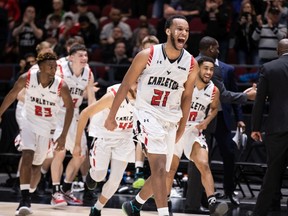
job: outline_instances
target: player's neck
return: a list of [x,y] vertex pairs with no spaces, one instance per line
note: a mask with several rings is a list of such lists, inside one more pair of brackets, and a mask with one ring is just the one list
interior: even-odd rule
[[204,89],[207,85],[207,84],[200,80],[197,80],[195,86],[196,86],[198,90],[200,90]]
[[37,74],[38,82],[41,83],[42,87],[45,88],[50,85],[53,81],[55,79],[52,79],[47,75],[42,72],[43,73],[39,72]]
[[166,55],[170,60],[174,60],[178,58],[180,55],[182,50],[178,50],[174,48],[176,47],[173,47],[171,43],[165,43],[164,46],[164,50]]
[[74,75],[78,77],[79,76],[81,75],[83,71],[83,67],[81,66],[76,65],[71,62],[70,65],[70,67]]

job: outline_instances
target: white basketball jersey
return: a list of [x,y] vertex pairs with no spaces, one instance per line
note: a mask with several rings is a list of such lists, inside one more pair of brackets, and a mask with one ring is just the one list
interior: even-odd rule
[[[121,104],[118,110],[115,118],[118,126],[114,131],[110,131],[105,128],[104,125],[106,119],[109,113],[110,109],[105,109],[93,116],[90,121],[89,132],[89,136],[101,138],[119,138],[123,139],[124,138],[128,138],[128,139],[132,137],[133,121],[133,110],[134,108],[130,101],[126,98],[125,98]],[[120,84],[117,84],[112,86],[107,89],[107,92],[112,94],[115,96],[119,88]]]
[[56,117],[60,107],[60,103],[61,99],[60,94],[61,88],[63,84],[63,79],[57,76],[54,77],[54,79],[49,86],[43,88],[38,78],[38,74],[39,70],[33,69],[28,71],[26,83],[25,102],[22,110],[23,120],[23,127],[31,127],[32,131],[39,135],[46,137],[52,137],[55,130],[56,124]]
[[190,112],[187,123],[190,124],[202,122],[205,119],[206,115],[206,111],[209,105],[214,99],[215,97],[216,87],[212,81],[210,81],[208,85],[204,88],[200,90],[195,86],[194,88],[191,105]]
[[172,62],[168,58],[164,49],[165,44],[160,44],[158,45],[151,46],[149,58],[146,67],[140,76],[138,82],[136,101],[135,105],[136,109],[142,110],[151,113],[162,120],[177,123],[182,116],[181,106],[181,97],[184,90],[184,84],[187,80],[190,71],[193,66],[193,57],[184,48],[182,51],[178,59]]
[[[64,61],[62,62],[64,63],[59,65],[59,70],[57,74],[58,76],[62,77],[68,86],[74,104],[74,108],[78,109],[81,104],[82,104],[83,98],[83,93],[89,82],[92,76],[92,72],[89,66],[84,67],[84,68],[80,76],[78,78],[74,75],[70,65],[69,61]],[[63,111],[65,111],[64,102],[63,105]]]

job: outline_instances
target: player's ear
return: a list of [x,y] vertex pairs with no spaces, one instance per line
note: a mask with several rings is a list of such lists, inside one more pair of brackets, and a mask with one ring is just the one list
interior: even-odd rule
[[171,34],[171,31],[168,27],[166,30],[166,34],[169,35]]

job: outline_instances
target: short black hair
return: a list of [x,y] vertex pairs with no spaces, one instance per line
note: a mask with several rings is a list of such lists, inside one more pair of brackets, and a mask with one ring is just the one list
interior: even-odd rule
[[168,27],[169,29],[173,23],[173,20],[176,19],[182,19],[187,21],[186,17],[181,15],[173,15],[168,18],[167,19],[165,23],[165,31]]
[[78,51],[86,51],[87,53],[87,49],[85,45],[81,44],[77,44],[79,43],[72,45],[69,52],[69,55],[73,55],[74,54]]
[[208,36],[206,36],[202,38],[199,43],[199,50],[202,51],[207,50],[211,47],[209,46],[213,46],[217,44],[217,40],[215,38]]
[[202,62],[209,62],[213,63],[214,66],[215,62],[213,58],[207,56],[204,56],[200,57],[197,61],[199,66],[200,66],[204,63]]
[[44,52],[46,53],[41,53],[38,55],[36,61],[37,59],[37,62],[39,65],[48,60],[55,60],[56,62],[57,58],[57,55],[54,53],[48,52]]

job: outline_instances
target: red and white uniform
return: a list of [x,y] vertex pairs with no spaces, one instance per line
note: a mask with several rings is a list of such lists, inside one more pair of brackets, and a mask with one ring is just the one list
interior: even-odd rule
[[190,156],[192,149],[194,143],[197,142],[204,148],[208,151],[208,147],[204,136],[201,131],[198,130],[195,126],[204,120],[206,116],[206,111],[209,105],[213,101],[215,97],[216,87],[211,80],[208,85],[204,88],[200,90],[195,86],[193,93],[192,102],[189,116],[186,125],[185,132],[181,138],[175,146],[174,154],[181,158],[183,151],[186,157],[190,160]]
[[[110,158],[114,159],[127,162],[134,162],[135,158],[135,146],[133,142],[133,111],[134,107],[126,97],[123,102],[122,102],[116,115],[116,120],[118,127],[113,131],[109,131],[104,127],[104,123],[109,113],[110,109],[107,108],[93,116],[89,128],[89,135],[97,138],[91,151],[90,152],[90,157],[91,167],[99,165],[99,169],[103,169],[102,163],[109,164]],[[119,83],[108,88],[106,92],[116,95],[120,85]]]
[[[77,122],[79,118],[79,108],[82,103],[83,99],[83,93],[87,86],[92,76],[92,72],[88,65],[85,67],[79,77],[75,76],[71,68],[70,62],[64,61],[62,65],[59,65],[59,70],[57,71],[57,75],[63,78],[65,82],[68,86],[74,105],[74,114],[66,139],[65,148],[71,152],[73,152],[75,142],[77,127]],[[63,100],[62,102],[61,108],[59,113],[56,131],[54,137],[55,141],[61,134],[64,123],[66,109],[64,105]],[[87,148],[87,142],[85,134],[83,134],[81,143],[83,151],[82,153],[84,156]]]
[[149,58],[146,67],[138,80],[137,93],[135,107],[135,129],[138,139],[146,148],[149,153],[160,154],[167,154],[167,164],[166,169],[169,170],[172,157],[176,133],[176,126],[182,116],[181,103],[181,99],[184,89],[184,85],[187,80],[189,73],[193,67],[194,58],[184,49],[182,51],[178,59],[172,61],[168,59],[164,49],[165,44],[161,44],[152,46],[151,45]]
[[[109,113],[110,109],[107,108],[93,116],[92,118],[93,120],[90,125],[89,129],[89,133],[92,137],[103,138],[107,138],[107,137],[115,139],[120,138],[125,138],[129,139],[132,137],[133,133],[132,134],[133,126],[133,113],[134,107],[131,103],[126,97],[125,99],[121,104],[116,115],[116,121],[118,125],[118,126],[115,130],[111,131],[107,130],[104,126],[104,123]],[[115,96],[121,84],[117,84],[112,86],[107,89],[107,93],[113,94]]]
[[25,98],[25,102],[23,106],[22,113],[23,118],[21,125],[21,136],[23,144],[22,150],[29,149],[34,150],[35,152],[33,164],[38,165],[42,164],[46,157],[49,145],[49,140],[54,134],[56,126],[56,117],[59,111],[61,98],[60,95],[61,88],[63,84],[63,80],[59,77],[55,76],[54,78],[48,86],[44,88],[38,80],[38,76],[39,70],[35,69],[29,69],[27,76]]

